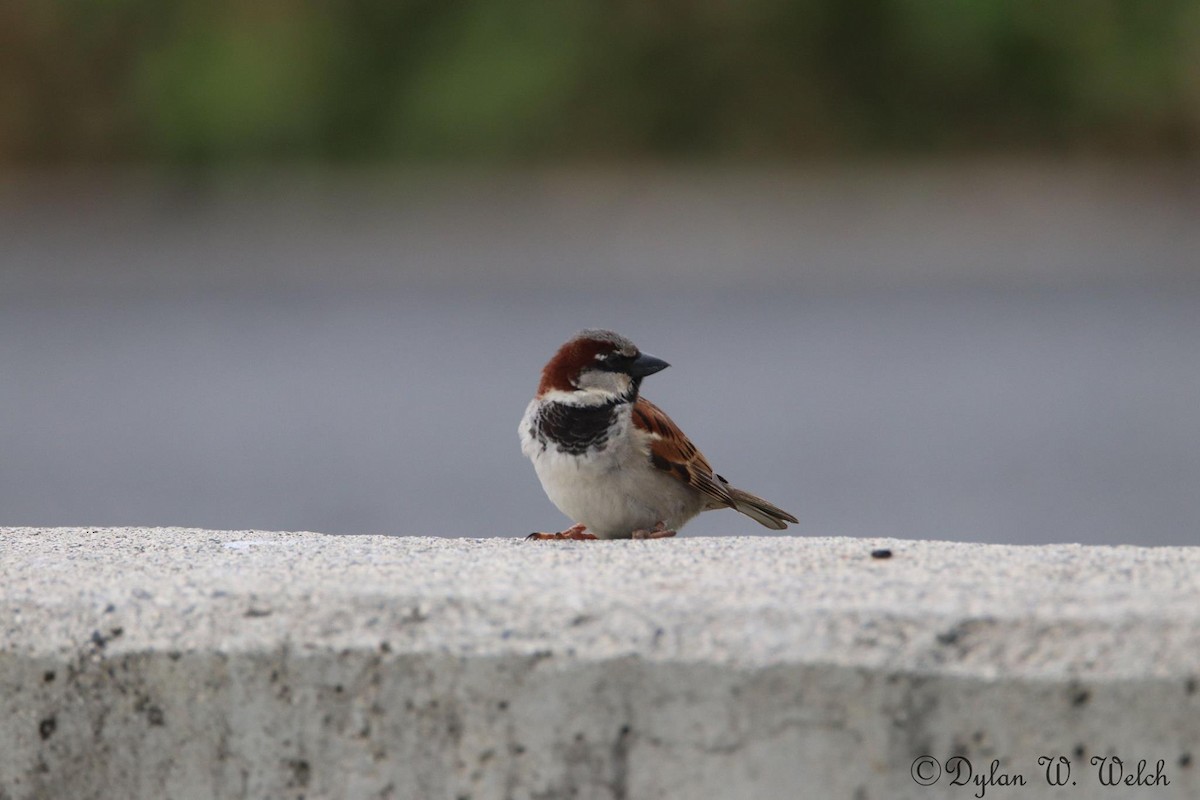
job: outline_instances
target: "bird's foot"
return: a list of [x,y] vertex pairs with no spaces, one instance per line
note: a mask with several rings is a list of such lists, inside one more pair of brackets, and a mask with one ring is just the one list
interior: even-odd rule
[[636,539],[659,539],[672,537],[676,535],[676,531],[666,529],[664,521],[659,521],[652,529],[640,529],[632,532],[631,538]]
[[595,535],[585,532],[587,527],[581,524],[576,524],[564,531],[556,533],[550,533],[536,532],[529,534],[526,538],[527,541],[534,540],[594,540],[598,538]]

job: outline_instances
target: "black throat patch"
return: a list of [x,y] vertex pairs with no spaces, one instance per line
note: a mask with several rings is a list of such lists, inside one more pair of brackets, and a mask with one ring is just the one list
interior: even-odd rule
[[604,404],[593,406],[579,406],[555,402],[544,404],[535,420],[533,434],[544,447],[552,446],[561,452],[573,455],[580,455],[591,449],[602,449],[606,446],[609,433],[615,423],[619,407],[627,402],[623,397]]

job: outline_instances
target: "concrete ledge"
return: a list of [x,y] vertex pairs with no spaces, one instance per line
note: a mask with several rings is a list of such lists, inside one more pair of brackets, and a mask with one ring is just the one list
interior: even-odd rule
[[[1200,549],[1057,546],[1031,548],[928,542],[773,537],[565,543],[158,529],[7,529],[0,538],[0,798],[227,797],[561,798],[883,798],[1200,797]],[[1143,782],[1161,775],[1170,785],[1106,788],[1093,757],[1121,757],[1126,777],[1146,758]],[[1041,756],[1068,758],[1076,786],[1049,787]],[[928,754],[945,770],[930,787],[913,780],[913,761]],[[927,782],[935,765],[924,763],[915,772]],[[893,550],[890,560],[870,557],[881,546]],[[1020,773],[1025,786],[1000,785]]]

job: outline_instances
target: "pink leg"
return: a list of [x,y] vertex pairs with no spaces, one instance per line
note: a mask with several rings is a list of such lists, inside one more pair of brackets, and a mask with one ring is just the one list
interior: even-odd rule
[[676,531],[666,529],[664,521],[660,521],[651,529],[642,529],[633,531],[631,535],[632,539],[656,539],[672,537],[676,535]]
[[556,533],[549,533],[535,532],[526,537],[526,541],[533,540],[594,540],[598,538],[595,535],[585,532],[586,526],[580,524],[576,524],[564,531]]

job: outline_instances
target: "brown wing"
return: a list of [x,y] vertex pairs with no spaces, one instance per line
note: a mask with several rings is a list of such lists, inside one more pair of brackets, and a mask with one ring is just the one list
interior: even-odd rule
[[650,442],[650,457],[654,467],[667,473],[711,497],[714,506],[737,507],[725,482],[714,473],[710,465],[702,454],[663,411],[643,397],[638,397],[632,411],[633,424],[637,428],[652,435]]

